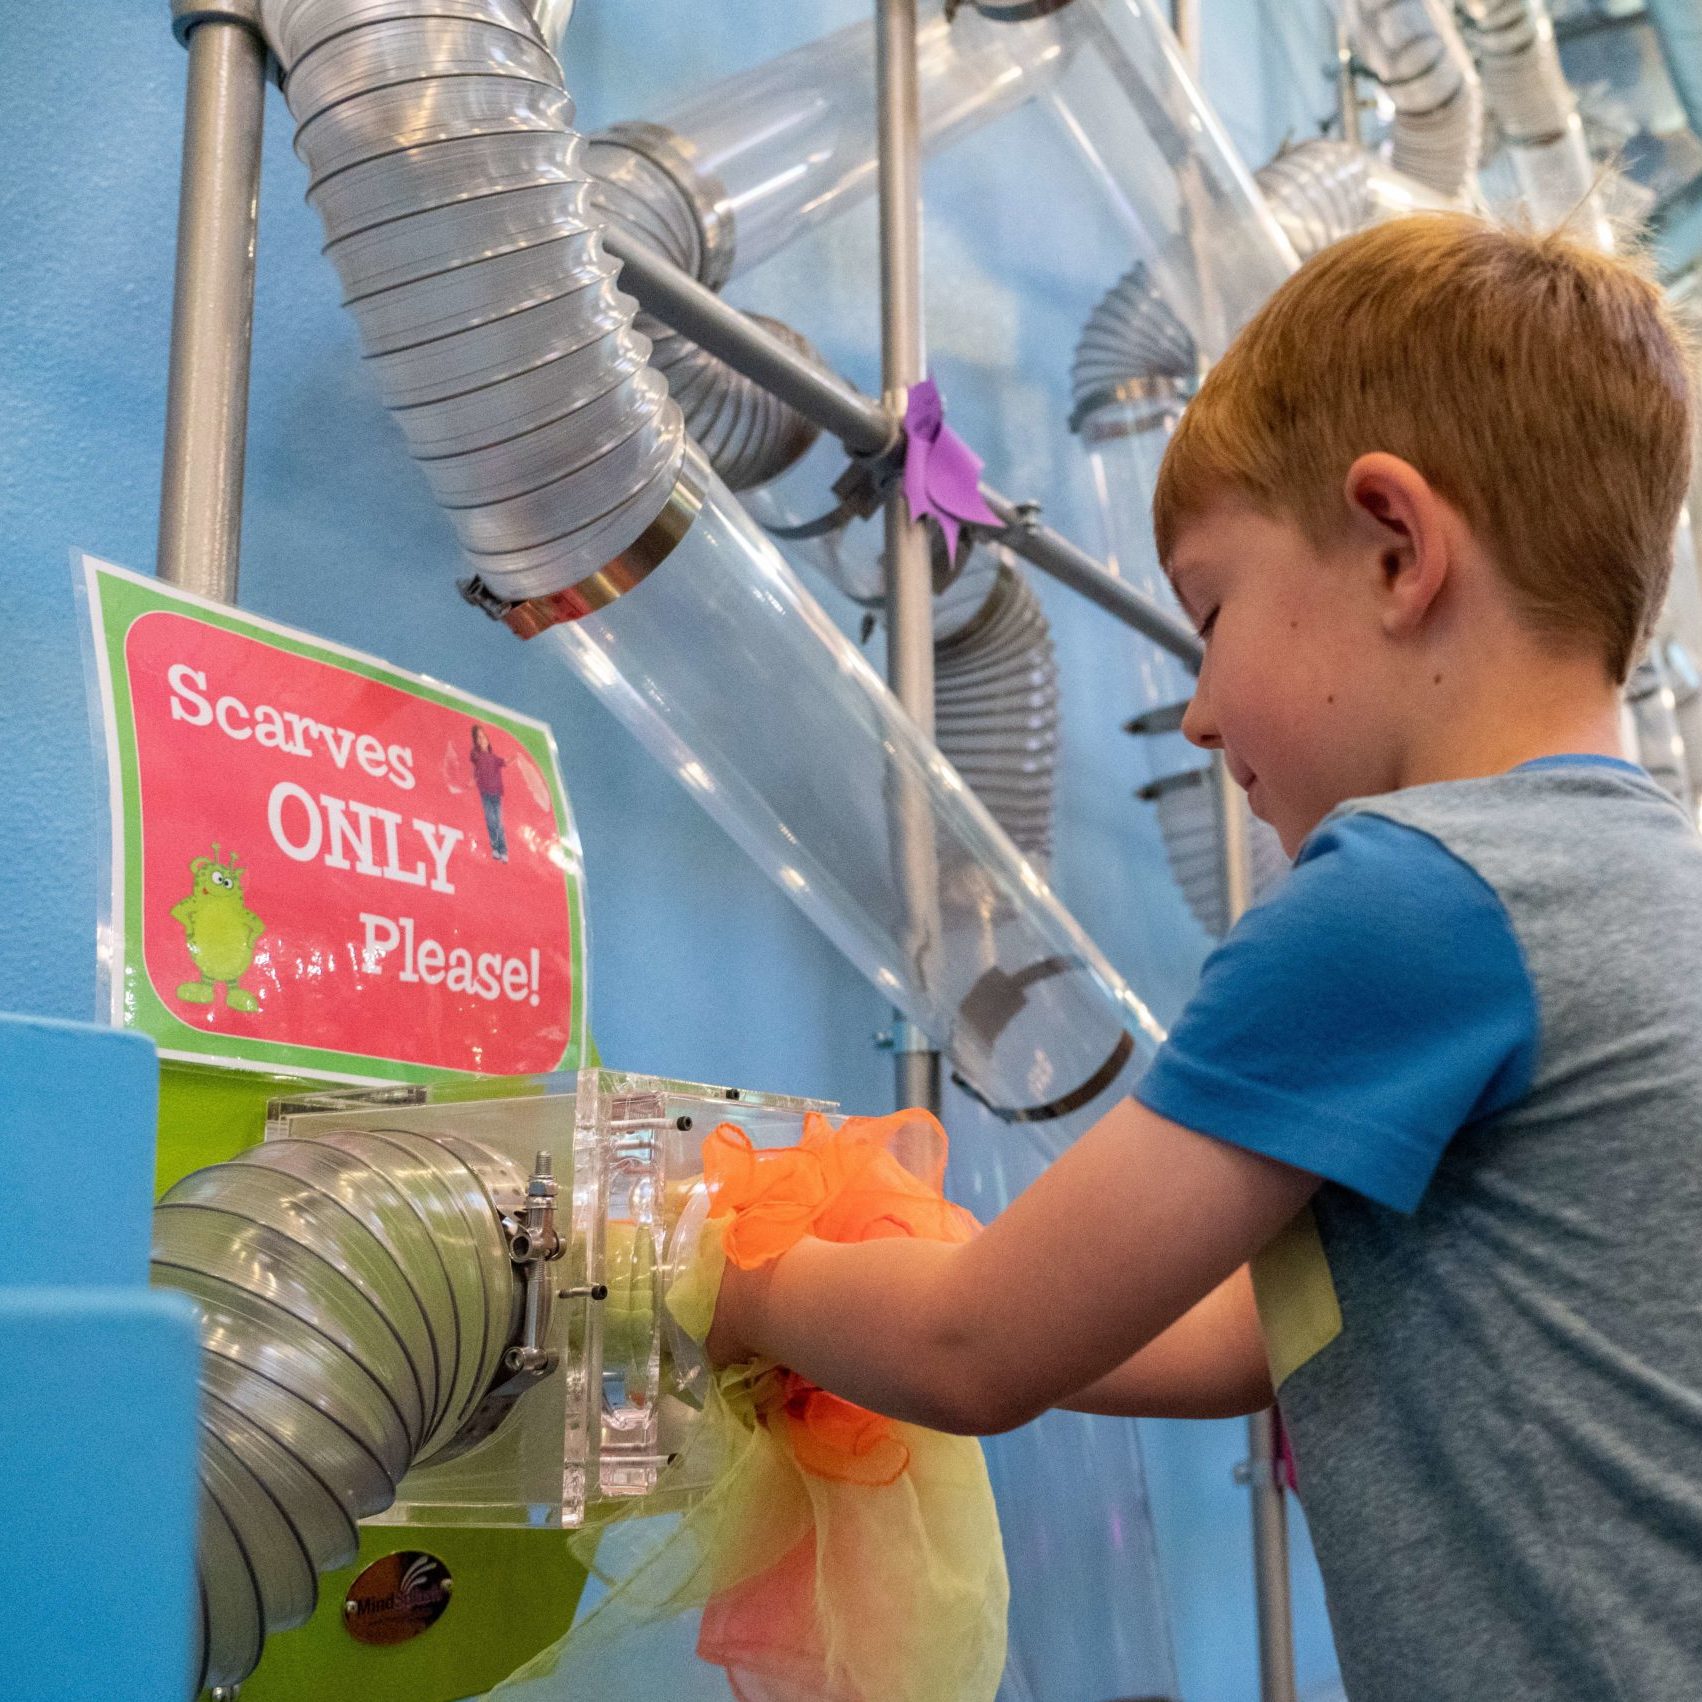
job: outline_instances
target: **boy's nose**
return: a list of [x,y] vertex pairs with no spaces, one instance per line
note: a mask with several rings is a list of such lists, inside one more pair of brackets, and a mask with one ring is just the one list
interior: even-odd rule
[[1212,717],[1203,691],[1196,689],[1185,710],[1181,724],[1181,731],[1190,743],[1204,749],[1216,749],[1221,747],[1222,741]]

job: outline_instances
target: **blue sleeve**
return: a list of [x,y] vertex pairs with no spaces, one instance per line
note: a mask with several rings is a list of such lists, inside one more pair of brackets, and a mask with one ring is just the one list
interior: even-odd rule
[[1208,960],[1199,987],[1135,1093],[1144,1105],[1181,1125],[1309,1171],[1402,1212],[1415,1209],[1449,1140],[1461,1127],[1515,1103],[1529,1090],[1540,1035],[1537,996],[1508,917],[1497,895],[1473,869],[1425,833],[1373,815],[1351,814],[1314,832],[1290,876],[1268,902],[1249,912]]

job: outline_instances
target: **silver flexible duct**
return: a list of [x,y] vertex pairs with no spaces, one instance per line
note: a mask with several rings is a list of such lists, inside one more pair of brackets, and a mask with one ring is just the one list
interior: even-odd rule
[[1359,146],[1328,139],[1313,139],[1283,150],[1254,175],[1274,215],[1303,262],[1328,245],[1372,224],[1421,209],[1449,207],[1450,203],[1427,187],[1397,173]]
[[388,405],[485,584],[509,599],[572,593],[593,608],[641,577],[671,548],[700,493],[681,481],[685,432],[664,380],[646,365],[649,343],[632,328],[633,305],[615,289],[615,265],[604,253],[561,71],[522,0],[263,0],[262,21],[298,125],[296,142],[364,350]]
[[[960,571],[933,599],[935,742],[1015,845],[1033,861],[1050,859],[1058,742],[1059,702],[1055,653],[1046,612],[1021,571],[999,546],[972,546]],[[788,554],[807,561],[874,620],[885,606],[882,565],[864,527],[848,519],[833,529],[787,541]],[[793,511],[781,491],[758,491],[751,509],[771,525],[793,526],[812,517]],[[935,583],[946,572],[943,539],[935,538]]]
[[1596,177],[1573,95],[1562,68],[1546,0],[1459,0],[1470,24],[1487,102],[1505,139],[1530,216],[1544,229],[1565,222],[1590,200]]
[[1092,416],[1124,405],[1137,405],[1143,412],[1130,428],[1139,430],[1178,413],[1200,377],[1201,361],[1191,335],[1152,284],[1145,267],[1137,263],[1100,299],[1082,330],[1073,358],[1071,430],[1081,434]]
[[[717,195],[704,193],[678,138],[658,126],[625,122],[587,141],[585,163],[593,178],[592,201],[609,223],[640,239],[712,288],[726,281],[731,255],[731,223]],[[640,313],[634,325],[652,343],[651,366],[665,377],[686,426],[729,488],[739,492],[774,479],[801,458],[818,435],[815,427],[783,402],[653,316]],[[775,320],[756,315],[763,324],[814,359],[808,340]]]
[[587,139],[585,163],[594,180],[593,201],[613,223],[631,231],[710,288],[718,290],[727,282],[733,267],[735,232],[732,210],[719,183],[702,175],[691,143],[664,125],[630,121],[618,123]]
[[[1161,835],[1174,877],[1192,914],[1209,936],[1221,939],[1230,926],[1223,869],[1224,849],[1223,797],[1210,764],[1171,773],[1142,787],[1136,796],[1154,805]],[[1275,832],[1257,818],[1247,818],[1250,891],[1253,903],[1261,902],[1281,880],[1290,866]]]
[[1452,200],[1469,197],[1480,158],[1483,98],[1478,74],[1449,9],[1438,0],[1350,0],[1350,32],[1356,54],[1386,90],[1396,109],[1392,141],[1392,163],[1397,170]]
[[561,44],[572,15],[576,0],[524,0],[527,8],[533,18],[542,41],[559,59]]
[[[663,375],[682,412],[685,427],[730,489],[742,492],[777,477],[806,454],[818,435],[817,427],[768,391],[656,319],[641,314],[638,325],[652,341],[651,366]],[[812,344],[797,331],[765,315],[751,317],[811,358],[816,358]]]
[[1370,157],[1361,147],[1319,138],[1282,151],[1254,175],[1272,211],[1302,261],[1375,221],[1377,209],[1370,182]]
[[940,748],[1017,847],[1032,860],[1045,861],[1051,856],[1055,778],[1058,748],[1059,690],[1054,646],[1047,617],[1025,575],[989,550],[977,550],[957,583],[935,602],[935,735]]
[[240,1683],[258,1664],[266,1635],[305,1622],[315,1607],[318,1573],[351,1562],[358,1549],[357,1521],[387,1508],[410,1466],[443,1454],[484,1403],[520,1322],[522,1297],[494,1193],[520,1197],[526,1184],[506,1160],[470,1144],[409,1133],[365,1131],[268,1143],[178,1181],[154,1211],[153,1279],[191,1295],[202,1314],[200,1626],[195,1688]]

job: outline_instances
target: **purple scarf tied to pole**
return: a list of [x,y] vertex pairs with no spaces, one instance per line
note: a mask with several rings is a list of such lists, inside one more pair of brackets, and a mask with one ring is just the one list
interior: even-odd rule
[[932,517],[941,527],[950,554],[955,558],[961,524],[966,521],[997,528],[1002,524],[980,495],[979,478],[984,462],[944,422],[944,406],[937,387],[931,377],[910,388],[904,420],[906,436],[903,485],[912,520]]

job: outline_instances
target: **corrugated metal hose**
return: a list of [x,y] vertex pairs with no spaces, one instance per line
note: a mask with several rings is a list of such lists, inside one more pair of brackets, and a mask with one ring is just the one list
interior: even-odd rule
[[160,1201],[154,1216],[153,1279],[192,1297],[201,1316],[199,1619],[194,1688],[240,1683],[258,1663],[267,1634],[303,1623],[315,1609],[317,1573],[351,1562],[358,1551],[357,1521],[390,1506],[403,1475],[414,1465],[446,1454],[500,1376],[503,1354],[520,1325],[522,1294],[494,1195],[526,1184],[505,1158],[453,1138],[374,1130],[272,1141],[180,1180]]

